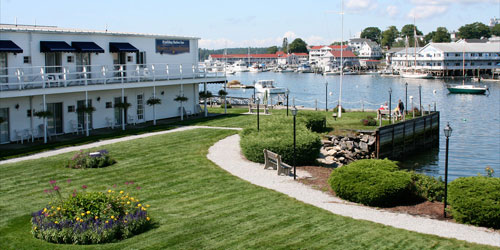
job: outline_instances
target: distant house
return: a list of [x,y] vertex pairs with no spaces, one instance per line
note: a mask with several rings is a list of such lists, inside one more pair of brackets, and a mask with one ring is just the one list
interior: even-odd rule
[[347,45],[343,45],[342,47],[339,45],[332,45],[328,46],[324,45],[318,45],[320,46],[315,46],[309,47],[309,62],[312,64],[316,64],[320,61],[322,56],[326,55],[328,52],[333,51],[339,51],[342,49],[346,51],[351,51],[352,49]]
[[366,42],[371,42],[371,40],[370,39],[362,38],[353,38],[349,40],[348,45],[350,47],[356,52],[359,52],[361,48],[365,41]]
[[249,64],[297,64],[308,60],[308,53],[295,53],[287,54],[281,51],[279,51],[274,54],[230,54],[226,55],[222,54],[211,54],[208,58],[208,62],[213,63],[225,63],[232,64],[236,62],[241,60]]
[[357,56],[351,51],[343,51],[331,50],[333,51],[328,51],[325,55],[321,56],[321,58],[318,64],[321,67],[327,71],[329,67],[330,69],[340,67],[341,63],[341,55],[344,67],[349,66],[359,66],[359,62]]
[[376,43],[372,41],[368,40],[369,41],[364,41],[358,53],[359,58],[366,59],[378,59],[382,57],[382,51],[379,45]]
[[399,47],[395,47],[390,49],[385,52],[385,57],[386,65],[388,66],[392,64],[392,61],[394,54],[403,50],[405,50],[405,48]]

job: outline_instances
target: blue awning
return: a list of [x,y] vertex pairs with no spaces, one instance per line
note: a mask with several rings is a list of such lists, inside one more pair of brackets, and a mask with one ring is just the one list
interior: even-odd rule
[[72,42],[72,47],[76,49],[76,52],[85,53],[104,53],[104,49],[100,47],[100,46],[93,42]]
[[40,41],[40,50],[42,53],[47,52],[74,52],[77,50],[76,49],[72,47],[67,43],[63,41]]
[[10,40],[0,40],[0,52],[13,53],[22,53],[23,51],[20,47]]
[[139,50],[129,43],[122,43],[114,42],[110,42],[109,44],[111,53],[124,52],[138,52]]

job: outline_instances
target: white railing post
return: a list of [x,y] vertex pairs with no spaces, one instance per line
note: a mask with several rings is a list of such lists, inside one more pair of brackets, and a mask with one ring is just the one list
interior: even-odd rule
[[137,81],[138,82],[140,82],[140,68],[138,64],[136,67]]
[[196,78],[195,65],[194,63],[192,66],[193,75],[193,79],[195,79]]
[[67,75],[68,71],[66,67],[63,67],[63,75],[64,87],[67,87]]
[[124,81],[124,76],[123,65],[120,65],[119,69],[121,78],[121,82],[123,85]]
[[180,78],[182,81],[183,77],[183,73],[182,64],[179,65],[180,74]]
[[17,70],[16,68],[16,75],[18,80],[19,86],[19,90],[23,89],[22,88],[22,78],[23,72],[22,70],[18,68]]
[[167,80],[171,79],[170,78],[169,71],[169,66],[167,63],[166,68]]
[[151,69],[153,77],[153,82],[155,82],[155,67],[153,63],[151,66]]
[[101,71],[103,78],[103,82],[105,85],[107,81],[106,76],[106,67],[104,66],[102,66]]
[[86,87],[88,84],[87,68],[85,65],[83,68],[84,82]]
[[43,67],[41,67],[40,70],[40,72],[42,80],[42,88],[45,88],[46,83],[46,79],[45,72]]

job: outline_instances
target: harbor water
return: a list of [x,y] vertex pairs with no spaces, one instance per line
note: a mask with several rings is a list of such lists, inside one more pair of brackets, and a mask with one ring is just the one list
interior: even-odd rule
[[[344,75],[342,86],[342,107],[350,109],[377,109],[382,104],[389,101],[389,89],[392,89],[392,110],[400,99],[405,103],[405,83],[408,83],[408,107],[411,108],[410,97],[413,96],[413,106],[419,107],[419,86],[421,86],[421,102],[425,110],[433,109],[435,104],[437,109],[440,113],[440,141],[439,148],[425,150],[421,153],[408,157],[401,162],[405,168],[435,176],[444,176],[445,152],[445,140],[443,129],[448,121],[453,130],[449,145],[449,179],[453,180],[459,177],[474,176],[480,174],[485,175],[485,169],[488,165],[493,168],[495,172],[494,176],[500,177],[500,82],[483,82],[479,84],[489,86],[489,95],[449,94],[446,88],[446,83],[458,83],[462,81],[452,82],[436,79],[410,79],[373,75]],[[252,85],[254,81],[270,79],[275,80],[275,86],[288,88],[290,92],[290,106],[294,98],[296,105],[314,108],[317,102],[318,108],[324,109],[326,96],[328,100],[327,105],[329,109],[336,106],[339,98],[340,76],[324,76],[316,74],[281,73],[266,72],[262,73],[237,73],[228,77],[228,81],[237,80],[246,85]],[[251,97],[254,93],[254,89],[228,89],[228,96],[239,97]],[[215,94],[222,88],[221,84],[207,85],[208,90]],[[200,84],[200,91],[204,88]]]

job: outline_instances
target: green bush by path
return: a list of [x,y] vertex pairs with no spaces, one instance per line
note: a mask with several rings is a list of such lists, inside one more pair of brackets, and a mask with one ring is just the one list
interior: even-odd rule
[[414,173],[416,172],[411,172],[411,176],[413,189],[414,194],[426,200],[431,201],[442,201],[444,194],[444,182],[441,178],[437,179],[431,176],[428,176],[424,174]]
[[500,229],[500,178],[477,176],[475,177],[465,177],[459,178],[449,183],[449,203],[451,207],[451,212],[455,220],[462,223],[494,228],[496,229]]
[[388,164],[387,160],[361,160],[345,166],[344,166],[333,171],[329,179],[329,184],[338,196],[343,199],[371,206],[378,206],[382,207],[394,205],[411,195],[411,179],[409,173],[401,171],[394,171],[392,164]]
[[301,112],[298,116],[298,122],[302,123],[310,130],[314,132],[320,133],[324,131],[325,130],[326,122],[326,117],[324,112]]
[[[269,119],[260,125],[260,132],[253,128],[244,129],[241,133],[241,137],[240,146],[245,157],[249,160],[255,162],[264,163],[263,149],[267,149],[282,156],[282,161],[289,164],[293,164],[294,149],[293,144],[293,122],[289,122],[291,118],[281,117]],[[321,147],[321,140],[319,135],[309,130],[302,124],[297,124],[296,129],[296,165],[303,165],[314,164]]]

